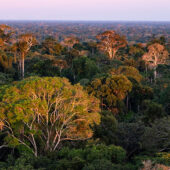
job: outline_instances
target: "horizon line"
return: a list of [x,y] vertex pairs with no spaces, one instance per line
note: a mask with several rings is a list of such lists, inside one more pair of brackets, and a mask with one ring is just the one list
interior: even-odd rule
[[70,20],[68,19],[69,20],[63,19],[0,19],[0,21],[52,21],[67,22],[170,22],[170,20],[73,20],[75,19]]

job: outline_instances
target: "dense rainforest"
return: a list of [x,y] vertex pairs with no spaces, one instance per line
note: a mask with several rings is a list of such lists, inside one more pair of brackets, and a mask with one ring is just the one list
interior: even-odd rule
[[[2,23],[0,26],[0,169],[5,170],[32,170],[36,169],[43,170],[113,170],[163,169],[168,170],[170,167],[170,58],[169,33],[164,36],[154,35],[141,43],[140,37],[132,43],[129,42],[126,36],[112,29],[100,31],[96,30],[96,35],[91,39],[81,39],[81,32],[78,32],[79,36],[71,35],[60,38],[54,36],[49,33],[47,29],[43,31],[47,34],[30,33],[31,28],[25,32]],[[95,28],[93,28],[93,36],[95,32]],[[82,32],[84,37],[86,32]]]

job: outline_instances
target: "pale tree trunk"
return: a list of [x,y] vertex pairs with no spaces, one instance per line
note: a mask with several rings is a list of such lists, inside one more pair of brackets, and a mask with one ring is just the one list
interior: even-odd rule
[[61,77],[61,73],[62,69],[60,67],[59,69],[60,75]]
[[21,76],[23,80],[24,78],[24,57],[25,59],[24,52],[21,56]]
[[94,48],[92,48],[92,55],[94,55]]
[[112,49],[112,59],[115,58],[115,57],[117,50]]
[[109,59],[112,59],[112,53],[113,55],[112,50],[113,49],[109,49],[108,51],[109,57]]
[[111,58],[112,60],[114,56],[113,51],[113,47],[111,50]]
[[31,134],[32,142],[31,142],[34,148],[34,154],[36,158],[38,155],[37,145],[33,134]]
[[20,79],[21,76],[21,59],[19,60],[18,69],[18,75]]
[[154,71],[154,82],[156,82],[157,75],[157,71],[155,66]]
[[152,76],[150,80],[150,81],[152,85]]
[[157,73],[157,69],[156,71],[158,63],[158,58],[155,54],[154,68],[154,81],[156,84]]
[[75,83],[76,77],[76,75],[74,73],[73,78]]

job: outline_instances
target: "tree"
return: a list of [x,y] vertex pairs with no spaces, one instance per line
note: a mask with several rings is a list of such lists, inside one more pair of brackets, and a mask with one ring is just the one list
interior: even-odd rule
[[160,104],[161,103],[164,107],[166,112],[170,115],[170,84],[168,87],[164,88],[162,92],[161,91],[160,96],[158,100]]
[[132,88],[132,84],[128,79],[126,76],[122,75],[110,75],[112,76],[98,78],[94,79],[91,83],[87,88],[89,92],[90,93],[94,95],[101,100],[101,107],[107,109],[111,110],[114,114],[118,113],[118,108],[117,108],[121,101],[125,99],[125,98],[129,91],[130,92]]
[[133,83],[133,87],[132,90],[129,95],[129,106],[130,110],[132,110],[136,112],[139,112],[143,101],[145,100],[149,100],[153,99],[154,93],[152,88],[148,86],[145,86],[139,83]]
[[130,46],[129,48],[129,52],[130,56],[131,56],[135,59],[137,59],[143,56],[144,52],[143,48],[139,45],[141,44],[137,44],[137,45]]
[[[92,169],[100,169],[102,169],[98,167],[103,167],[103,170],[105,170],[109,168],[107,165],[107,163],[104,164],[104,161],[107,162],[109,161],[112,166],[112,161],[114,164],[118,164],[124,162],[126,155],[126,153],[124,149],[118,146],[112,145],[107,146],[103,144],[100,144],[89,147],[89,146],[82,149],[75,149],[63,148],[63,149],[59,151],[58,156],[60,159],[58,162],[57,170],[61,168],[68,169],[68,164],[70,165],[69,169],[74,169],[76,170],[83,169],[83,170],[92,168],[87,167],[87,165],[91,165],[92,167],[96,165],[96,167]],[[103,166],[100,163],[99,165],[100,160],[104,165]],[[99,163],[98,164],[98,165],[94,163],[95,162]]]
[[17,55],[17,49],[18,51],[17,43],[15,43],[11,46],[10,50],[13,54],[14,58],[14,63],[17,63],[17,58],[18,60]]
[[66,60],[60,59],[55,60],[53,62],[53,66],[54,66],[59,68],[60,74],[61,76],[61,71],[64,69],[68,68],[68,66]]
[[122,74],[129,78],[129,79],[133,79],[139,83],[140,81],[141,83],[142,77],[138,70],[135,68],[131,66],[120,66],[117,70],[111,69],[110,72],[112,74]]
[[46,54],[53,55],[60,55],[62,50],[62,46],[52,37],[49,37],[45,39],[42,43],[43,52]]
[[35,45],[36,41],[35,37],[31,34],[23,34],[19,36],[19,40],[17,44],[18,50],[20,54],[19,66],[20,72],[22,79],[24,78],[24,74],[25,72],[24,70],[25,66],[24,68],[24,63],[25,57],[32,46]]
[[142,109],[144,114],[143,121],[147,124],[149,124],[153,122],[157,119],[159,119],[165,116],[164,111],[162,105],[159,104],[155,102],[149,100],[145,100],[142,105],[143,105],[143,108]]
[[62,43],[64,45],[68,47],[68,49],[73,48],[73,46],[78,43],[79,43],[79,40],[75,37],[66,37]]
[[123,123],[119,123],[118,126],[117,134],[118,144],[122,147],[127,151],[127,156],[130,157],[135,153],[139,151],[141,146],[141,137],[144,133],[145,128],[144,124],[140,122],[131,123],[121,122]]
[[4,146],[8,145],[9,146],[14,147],[18,145],[23,145],[31,151],[32,151],[36,157],[39,153],[48,152],[52,152],[56,150],[61,142],[65,141],[74,140],[84,140],[92,137],[93,133],[91,128],[95,123],[98,124],[100,123],[100,115],[97,113],[100,111],[99,106],[98,100],[94,97],[87,94],[79,84],[73,86],[69,83],[67,79],[58,77],[54,78],[37,78],[32,77],[15,83],[10,86],[6,86],[0,89],[0,114],[1,129],[8,134],[7,135],[4,141],[5,142]]
[[117,120],[116,119],[112,113],[108,111],[104,111],[104,109],[101,113],[101,121],[100,125],[94,126],[94,134],[93,138],[98,139],[100,139],[100,141],[105,143],[107,144],[111,144],[115,143],[116,139],[116,136],[115,136],[118,124]]
[[0,52],[0,71],[6,72],[6,71],[11,69],[12,67],[12,57],[8,57],[6,53],[4,52]]
[[149,127],[145,128],[145,132],[142,137],[141,140],[142,148],[148,151],[155,152],[161,152],[170,151],[170,116],[167,117],[162,119],[158,119],[153,123]]
[[148,52],[144,54],[142,58],[146,63],[147,66],[148,64],[149,68],[154,69],[154,78],[156,82],[157,74],[157,70],[156,70],[158,65],[161,64],[166,64],[167,60],[169,56],[169,54],[167,50],[166,50],[164,46],[158,43],[155,43],[149,46],[148,47]]
[[8,44],[12,34],[13,34],[13,31],[11,27],[3,24],[1,25],[0,26],[0,45],[1,49],[6,48],[4,47]]
[[132,58],[128,58],[124,60],[124,65],[129,66],[131,66],[137,68],[139,65],[139,63],[135,60]]
[[166,43],[166,38],[163,36],[158,37],[160,38],[156,38],[154,34],[152,38],[147,44],[147,46],[151,45],[152,44],[158,43],[162,45],[165,45]]
[[[51,58],[53,59],[49,58],[52,56],[42,56],[39,58],[33,58],[27,61],[27,68],[26,66],[27,71],[27,75],[31,75],[43,77],[55,77],[60,76],[60,74],[64,65],[62,67],[62,60],[60,64],[60,60],[58,60]],[[63,61],[64,63],[64,60]]]
[[87,48],[88,52],[89,50],[92,56],[93,55],[97,52],[97,43],[92,41],[88,42],[84,42],[83,44],[86,50]]
[[95,62],[92,60],[86,57],[82,57],[78,58],[75,58],[73,61],[73,71],[77,82],[78,79],[78,81],[85,78],[90,79],[95,75],[96,75],[97,72],[99,72],[99,70]]
[[9,56],[7,52],[10,45],[10,42],[11,36],[13,33],[13,32],[12,28],[6,25],[2,24],[1,26],[0,24],[0,71],[2,68],[2,71],[6,72],[6,70],[8,70],[12,68],[12,60],[11,56]]
[[68,51],[66,51],[65,56],[65,60],[66,60],[68,65],[72,68],[73,66],[73,61],[74,59],[79,57],[80,56],[79,51],[73,48]]
[[98,48],[109,56],[109,59],[111,59],[115,58],[115,56],[118,50],[121,48],[125,47],[127,44],[126,40],[124,36],[121,36],[114,31],[106,31],[102,33],[97,35],[96,37],[99,41],[98,46]]

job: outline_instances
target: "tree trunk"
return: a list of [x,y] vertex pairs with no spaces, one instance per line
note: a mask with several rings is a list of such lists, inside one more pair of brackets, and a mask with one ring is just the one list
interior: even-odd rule
[[145,66],[146,78],[148,78],[148,74],[146,73],[148,73],[148,69],[146,64],[145,62]]
[[92,48],[92,55],[94,55],[94,48]]
[[140,109],[140,105],[138,103],[138,107],[137,108],[139,113]]
[[14,62],[16,65],[17,62],[16,53],[14,53]]
[[21,56],[21,76],[23,80],[24,78],[24,57],[25,59],[24,52]]
[[129,111],[129,98],[127,94],[126,102],[126,106]]
[[111,54],[111,58],[112,60],[114,56],[113,55],[113,46],[112,49]]
[[156,67],[154,69],[154,82],[156,83],[157,74]]
[[116,54],[117,50],[115,49],[116,50],[112,49],[112,59],[115,59]]
[[20,58],[18,65],[18,76],[20,79],[21,75],[21,60]]

